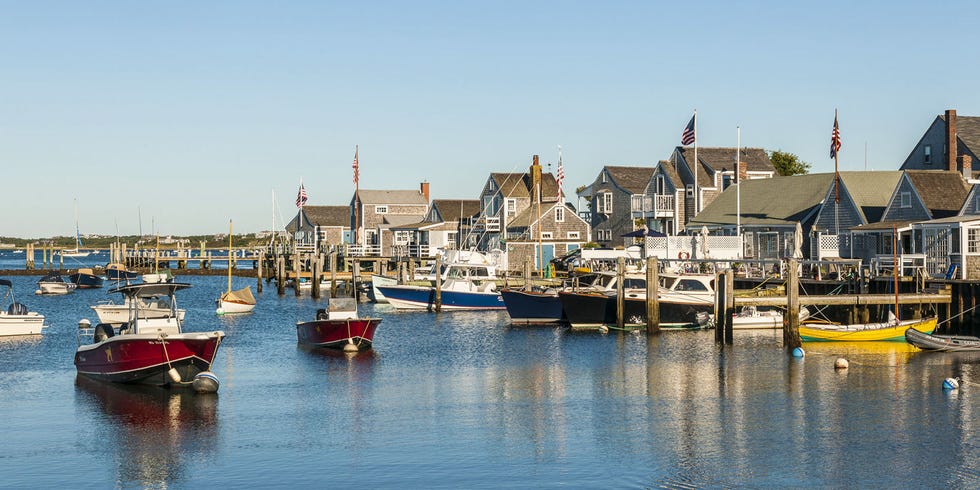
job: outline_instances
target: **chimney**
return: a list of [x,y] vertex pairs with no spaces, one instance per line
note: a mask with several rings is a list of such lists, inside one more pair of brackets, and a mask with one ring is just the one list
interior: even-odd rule
[[541,194],[540,196],[542,176],[542,170],[539,161],[539,155],[533,155],[533,162],[530,168],[531,180],[531,187],[532,196],[535,196],[535,202],[542,202]]
[[972,156],[965,154],[958,157],[958,171],[962,174],[963,178],[967,180],[972,179]]
[[427,182],[421,182],[420,185],[420,192],[425,198],[426,202],[429,202],[430,196],[430,184]]
[[945,110],[946,136],[946,146],[945,150],[946,154],[946,162],[947,170],[952,171],[957,171],[957,161],[956,163],[958,149],[957,147],[956,124],[956,110]]
[[738,163],[738,176],[737,178],[739,183],[748,178],[747,177],[747,163],[745,159],[741,159]]

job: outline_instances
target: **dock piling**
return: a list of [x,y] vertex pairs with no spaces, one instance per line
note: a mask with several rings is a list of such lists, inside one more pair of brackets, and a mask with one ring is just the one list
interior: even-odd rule
[[658,279],[658,261],[657,257],[648,257],[646,264],[646,329],[648,334],[660,333],[659,316]]
[[442,300],[441,296],[442,288],[442,277],[440,272],[442,268],[442,256],[440,255],[436,257],[435,272],[435,299],[434,306],[436,312],[441,312],[442,306]]
[[625,257],[619,257],[617,261],[617,274],[616,291],[617,295],[616,310],[616,315],[617,327],[620,329],[624,329],[625,325],[624,318],[624,310],[625,302],[623,285],[625,277]]
[[802,341],[799,332],[799,307],[799,288],[798,265],[796,259],[787,259],[787,279],[786,283],[787,301],[786,313],[784,316],[784,331],[783,339],[785,347],[791,350],[802,346]]

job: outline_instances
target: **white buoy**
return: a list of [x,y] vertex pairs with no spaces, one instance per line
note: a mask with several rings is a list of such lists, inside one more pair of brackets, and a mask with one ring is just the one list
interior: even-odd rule
[[946,378],[943,383],[943,390],[955,390],[959,388],[959,381],[955,378]]
[[838,358],[835,362],[835,369],[847,369],[849,366],[849,362],[844,358]]
[[343,352],[351,353],[354,352],[358,352],[358,346],[350,342],[343,346]]
[[609,328],[607,326],[603,325],[598,328],[598,331],[603,334],[607,334],[609,332]]
[[215,393],[218,391],[220,384],[215,374],[209,371],[204,371],[195,375],[192,385],[193,389],[198,393]]
[[167,373],[168,377],[170,378],[172,382],[176,383],[180,383],[182,380],[180,375],[176,368],[170,368]]
[[800,347],[796,347],[798,348],[794,348],[792,352],[792,356],[795,358],[802,358],[806,355],[805,354],[804,350]]
[[34,291],[36,295],[41,295],[43,294],[42,290],[38,289]]
[[91,322],[87,319],[82,318],[84,319],[79,320],[78,324],[78,328],[81,329],[86,329],[91,328]]
[[216,314],[220,316],[225,314],[224,310],[220,307],[215,310]]

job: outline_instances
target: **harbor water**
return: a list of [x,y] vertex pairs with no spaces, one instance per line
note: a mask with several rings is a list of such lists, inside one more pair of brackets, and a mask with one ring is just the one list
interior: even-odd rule
[[[0,488],[240,488],[244,487],[499,488],[901,487],[968,488],[980,487],[980,451],[976,417],[980,416],[980,356],[916,352],[902,344],[808,344],[805,358],[793,358],[781,347],[781,331],[735,332],[735,346],[717,346],[710,331],[659,334],[574,332],[562,328],[510,326],[505,312],[403,313],[384,305],[361,304],[360,315],[383,317],[372,351],[351,355],[305,349],[296,344],[295,322],[311,319],[326,303],[265,288],[252,315],[216,316],[213,301],[226,287],[225,277],[177,276],[194,287],[178,293],[179,306],[187,309],[186,331],[226,331],[213,370],[222,383],[217,395],[99,383],[76,378],[73,362],[79,318],[96,319],[90,306],[108,298],[107,289],[79,290],[66,296],[34,296],[37,277],[12,276],[18,301],[48,317],[44,336],[0,339]],[[943,391],[944,378],[961,377],[960,390]],[[255,279],[235,278],[234,287],[255,286]],[[847,370],[833,369],[838,356],[851,361]]]

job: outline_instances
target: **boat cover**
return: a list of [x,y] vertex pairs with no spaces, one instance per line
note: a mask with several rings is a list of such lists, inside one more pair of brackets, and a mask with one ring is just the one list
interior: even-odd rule
[[246,286],[248,287],[238,290],[226,292],[222,295],[221,299],[225,301],[236,302],[246,304],[255,304],[256,301],[250,290],[250,286]]

